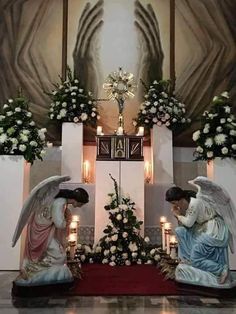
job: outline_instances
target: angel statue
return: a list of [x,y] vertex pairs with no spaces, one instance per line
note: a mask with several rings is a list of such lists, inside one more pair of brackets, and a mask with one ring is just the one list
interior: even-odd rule
[[24,286],[29,286],[51,284],[73,282],[72,274],[66,264],[66,238],[72,215],[68,206],[70,204],[74,207],[80,207],[89,201],[88,193],[82,188],[76,188],[75,190],[59,189],[59,184],[71,179],[67,176],[52,176],[42,181],[32,190],[23,207],[16,227],[12,242],[12,246],[14,247],[27,223],[27,230],[23,260],[20,270],[20,274],[15,281],[15,285]]
[[230,288],[234,286],[236,282],[233,282],[229,269],[228,250],[228,246],[233,253],[233,238],[236,234],[236,212],[233,203],[225,190],[205,177],[200,176],[188,182],[197,188],[196,198],[191,197],[183,190],[179,187],[172,187],[166,191],[166,201],[170,202],[173,206],[172,211],[180,224],[175,230],[178,241],[178,253],[180,262],[176,269],[175,275],[175,279],[179,282],[195,285],[204,286],[215,288]]

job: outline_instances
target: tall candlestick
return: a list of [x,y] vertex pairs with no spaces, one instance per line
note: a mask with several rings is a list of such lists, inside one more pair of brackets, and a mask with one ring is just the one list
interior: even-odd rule
[[151,181],[151,165],[149,161],[146,161],[145,164],[145,182],[148,183]]
[[162,249],[164,252],[165,248],[165,232],[164,225],[167,221],[167,218],[165,216],[161,216],[160,219],[160,223],[162,231]]
[[102,126],[97,126],[97,135],[102,135]]
[[176,259],[177,257],[177,243],[178,243],[175,235],[171,235],[173,236],[170,236],[170,256],[172,259]]

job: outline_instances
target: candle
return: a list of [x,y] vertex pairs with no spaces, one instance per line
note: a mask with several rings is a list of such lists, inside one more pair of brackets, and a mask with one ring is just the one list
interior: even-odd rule
[[75,246],[77,239],[77,234],[73,233],[69,234],[69,239],[68,240],[71,246],[72,245],[74,244]]
[[72,215],[72,222],[79,222],[80,220],[80,219],[79,215]]
[[165,232],[164,223],[168,222],[167,221],[167,218],[165,216],[161,216],[160,218],[160,222],[162,231],[162,249],[164,252],[165,248]]
[[177,257],[177,242],[178,244],[176,237],[177,236],[172,235],[170,238],[170,256],[172,259],[176,259]]
[[165,232],[166,238],[166,253],[169,254],[170,254],[170,237],[171,227],[171,223],[166,222],[164,225]]
[[77,221],[72,221],[70,224],[70,229],[77,229]]
[[102,126],[97,126],[97,135],[102,135]]
[[90,168],[90,164],[88,160],[86,160],[83,164],[83,171],[84,181],[85,183],[89,183]]
[[145,164],[145,182],[148,183],[151,181],[151,165],[149,161],[146,161]]
[[117,135],[123,135],[123,127],[121,126],[119,126],[117,131]]
[[144,127],[142,126],[140,126],[138,131],[137,136],[144,136]]

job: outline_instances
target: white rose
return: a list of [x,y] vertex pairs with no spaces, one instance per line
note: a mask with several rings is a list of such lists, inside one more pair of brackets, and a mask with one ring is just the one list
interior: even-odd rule
[[74,81],[74,83],[78,84],[76,83],[80,82],[76,79]]
[[102,264],[107,264],[108,263],[108,259],[103,259],[102,262]]
[[227,121],[226,120],[225,118],[221,118],[220,121],[221,124],[223,124]]
[[72,99],[72,103],[76,103],[76,99]]
[[196,151],[200,153],[203,153],[203,148],[201,146],[197,146]]
[[127,238],[128,237],[128,233],[127,232],[123,232],[122,234],[123,238]]
[[156,251],[155,249],[152,249],[150,252],[151,255],[154,255]]
[[20,134],[20,138],[23,142],[27,142],[28,140],[28,136],[22,133]]
[[128,257],[128,253],[122,253],[122,257],[123,259],[127,259]]
[[119,214],[116,216],[116,219],[120,221],[121,219],[122,221],[122,216],[123,215]]
[[28,124],[31,126],[35,126],[35,122],[33,121],[32,121]]
[[75,109],[76,107],[76,105],[73,105],[72,108]]
[[57,94],[57,91],[53,91],[52,94],[55,95]]
[[236,150],[236,144],[232,144],[232,146],[231,146],[233,150]]
[[226,97],[224,98],[229,98],[229,93],[226,91],[222,93],[221,92],[221,96]]
[[86,121],[88,117],[89,116],[85,113],[82,113],[80,117],[82,121]]
[[117,264],[113,261],[108,264],[111,266],[115,266]]
[[9,99],[8,101],[9,103],[13,103],[13,99]]
[[144,264],[152,264],[152,261],[150,260],[146,260],[148,261]]
[[30,143],[30,146],[35,147],[39,146],[38,145],[36,141],[30,141],[29,145]]
[[229,134],[232,136],[236,136],[236,130],[230,130]]
[[222,154],[226,155],[228,152],[228,148],[227,147],[223,147],[221,150]]
[[22,121],[21,120],[17,120],[17,124],[20,125],[22,124]]
[[132,122],[133,126],[137,126],[137,123],[134,119]]
[[[21,108],[20,107],[16,107],[15,110],[15,112],[21,112]],[[3,108],[4,108],[4,107],[3,106]]]
[[160,259],[160,255],[155,255],[154,258],[155,261],[159,261]]
[[86,258],[86,256],[85,255],[81,255],[81,261],[84,262]]
[[116,258],[113,254],[110,259],[112,260],[110,261],[115,261],[116,259]]
[[97,246],[95,249],[96,254],[97,253],[101,253],[102,249],[100,246]]
[[4,120],[5,118],[5,116],[1,115],[0,116],[0,121]]
[[126,219],[125,217],[123,220],[123,223],[127,223],[128,221],[127,217]]
[[0,143],[4,143],[7,139],[7,135],[5,134],[1,134],[0,137]]
[[76,92],[72,92],[71,95],[72,96],[76,96]]
[[153,123],[157,123],[158,119],[155,117],[152,119]]
[[46,155],[46,151],[45,150],[41,150],[40,155],[42,157],[44,157]]
[[170,122],[168,120],[165,124],[167,127],[170,126]]
[[83,89],[79,89],[79,92],[82,93],[83,91]]
[[73,121],[76,123],[79,121],[78,117],[74,117]]
[[4,130],[3,127],[0,127],[0,133],[3,133]]
[[138,248],[136,244],[137,243],[131,242],[128,247],[129,247],[130,251],[133,252],[138,250]]
[[212,147],[213,143],[213,139],[211,138],[207,138],[205,142],[205,146],[208,147]]
[[26,150],[26,145],[22,144],[20,145],[19,146],[19,150],[23,152]]
[[192,136],[193,141],[197,141],[199,139],[201,132],[202,131],[198,130],[194,132]]
[[13,114],[13,112],[11,111],[9,111],[5,114],[8,116],[14,115]]
[[59,114],[60,114],[61,117],[65,117],[67,113],[67,110],[65,109],[61,109]]
[[95,117],[96,115],[95,111],[94,113],[93,111],[91,114],[92,117]]
[[117,248],[116,246],[111,246],[110,250],[112,254],[113,253],[116,252]]
[[4,104],[3,109],[6,109],[10,107],[6,104]]
[[67,103],[65,102],[63,102],[62,105],[63,108],[67,107]]
[[135,258],[139,255],[138,254],[137,252],[133,252],[132,255],[133,258]]
[[109,250],[104,250],[104,254],[103,252],[104,256],[108,256],[110,252]]
[[30,118],[31,116],[32,118],[32,113],[31,112],[27,112],[26,116]]
[[126,266],[130,266],[131,264],[132,263],[128,260],[126,260],[125,263]]
[[149,113],[154,113],[152,114],[156,113],[157,110],[156,107],[151,107],[149,111],[151,112]]
[[52,120],[54,118],[54,114],[50,114],[50,119]]
[[203,133],[205,134],[209,133],[209,128],[204,127],[206,128],[203,129]]
[[84,108],[85,105],[83,103],[79,105],[81,106],[79,107]]
[[216,129],[217,132],[220,132],[224,129],[220,126],[218,126]]
[[111,237],[112,241],[117,241],[118,239],[118,235],[116,234]]
[[148,243],[150,242],[150,239],[147,235],[144,239],[145,242]]
[[142,264],[142,260],[140,259],[138,259],[137,262],[137,264]]
[[142,114],[146,115],[144,114],[146,114],[146,110],[142,110]]
[[61,116],[59,115],[57,115],[57,119],[60,120],[61,118]]
[[231,108],[229,106],[225,106],[224,108],[226,113],[230,113],[231,112]]
[[210,158],[212,158],[214,154],[213,153],[212,151],[208,151],[207,153],[207,157]]

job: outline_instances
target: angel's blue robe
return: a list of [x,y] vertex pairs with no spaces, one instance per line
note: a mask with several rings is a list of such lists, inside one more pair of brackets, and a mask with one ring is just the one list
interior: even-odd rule
[[179,244],[178,251],[179,258],[182,260],[188,261],[192,266],[205,271],[210,272],[219,277],[223,271],[228,268],[228,255],[229,231],[227,226],[222,218],[205,202],[199,199],[191,198],[190,204],[185,216],[177,215],[178,221],[182,224],[175,229]]

